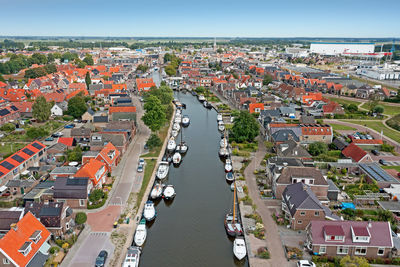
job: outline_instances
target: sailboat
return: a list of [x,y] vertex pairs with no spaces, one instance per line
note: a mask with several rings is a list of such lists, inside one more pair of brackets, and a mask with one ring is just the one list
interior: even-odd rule
[[156,175],[158,179],[165,179],[168,174],[169,170],[169,163],[166,161],[161,161],[157,170]]
[[162,196],[163,186],[161,183],[156,183],[153,188],[150,194],[150,198],[152,199],[156,199],[161,197]]
[[176,150],[178,152],[182,155],[186,153],[188,149],[188,147],[186,143],[186,142],[183,141],[183,128],[180,133],[181,137],[181,142],[177,145]]
[[144,243],[146,239],[147,234],[146,225],[146,220],[144,219],[142,219],[136,229],[134,237],[134,241],[137,246],[142,246]]
[[175,152],[172,159],[174,165],[177,166],[181,163],[182,157],[180,153],[179,152]]
[[225,228],[229,236],[238,236],[243,234],[243,231],[240,223],[238,219],[238,217],[236,213],[236,184],[234,181],[234,185],[233,204],[233,213],[230,213],[226,214],[224,222]]
[[148,221],[152,221],[156,216],[156,212],[154,204],[152,201],[147,201],[144,208],[143,215],[147,222]]
[[174,198],[176,194],[175,190],[173,185],[167,185],[165,188],[163,193],[164,199],[169,200]]
[[171,137],[169,141],[168,142],[167,146],[167,150],[170,152],[174,151],[176,147],[176,143],[174,139],[174,137]]
[[224,158],[228,156],[229,154],[229,152],[227,148],[220,148],[219,152],[219,156],[222,158]]
[[236,237],[233,244],[233,252],[235,256],[238,260],[242,260],[246,255],[247,253],[246,249],[246,245],[243,237]]

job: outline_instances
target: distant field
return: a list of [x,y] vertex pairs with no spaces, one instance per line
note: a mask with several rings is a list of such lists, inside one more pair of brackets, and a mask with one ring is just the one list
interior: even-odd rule
[[331,123],[328,125],[331,125],[333,129],[334,130],[338,131],[339,130],[355,130],[357,129],[349,126],[339,124],[335,124]]
[[400,142],[400,132],[392,129],[383,124],[381,121],[365,121],[347,120],[342,120],[344,121],[360,125],[362,125],[375,130],[376,131],[380,133],[382,130],[384,135],[392,139],[397,142]]
[[338,103],[343,105],[344,104],[348,105],[353,104],[357,105],[358,106],[361,102],[362,101],[353,100],[355,101],[346,99],[335,97],[327,97],[331,100]]
[[[384,114],[389,115],[393,115],[400,114],[400,106],[392,106],[385,104],[381,102],[378,104],[381,105],[384,107]],[[368,103],[364,103],[364,104],[360,106],[368,110]]]

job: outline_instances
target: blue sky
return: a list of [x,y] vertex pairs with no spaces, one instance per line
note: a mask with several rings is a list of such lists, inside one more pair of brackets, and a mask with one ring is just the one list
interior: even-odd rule
[[229,0],[120,0],[0,0],[0,35],[85,36],[163,36],[186,37],[190,36],[207,37],[363,37],[400,37],[400,19],[398,13],[400,9],[400,0],[387,0],[384,5],[378,1],[362,0],[257,0],[248,1]]

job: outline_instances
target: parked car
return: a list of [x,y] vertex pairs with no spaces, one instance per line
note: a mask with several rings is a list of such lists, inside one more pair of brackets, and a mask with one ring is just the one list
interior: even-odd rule
[[107,251],[103,250],[102,249],[96,259],[95,266],[98,267],[104,267],[105,265],[108,254]]
[[143,165],[139,164],[137,168],[137,172],[141,173],[142,171],[143,173]]
[[57,132],[53,134],[52,133],[52,137],[56,138],[64,136],[63,135],[63,133],[61,132]]
[[145,163],[144,159],[142,158],[140,158],[139,161],[139,165],[144,165]]
[[67,129],[71,129],[75,127],[75,124],[67,124],[69,125],[65,125],[64,128]]
[[52,137],[48,137],[44,140],[47,141],[53,141],[55,139]]
[[388,162],[386,160],[382,159],[380,159],[379,162],[381,165],[387,166],[388,164]]
[[315,263],[311,262],[313,261],[305,260],[301,260],[297,262],[297,267],[316,267]]
[[366,136],[368,140],[373,140],[373,137],[371,135],[367,134]]
[[381,155],[379,154],[381,153],[377,150],[371,150],[371,153],[377,156]]

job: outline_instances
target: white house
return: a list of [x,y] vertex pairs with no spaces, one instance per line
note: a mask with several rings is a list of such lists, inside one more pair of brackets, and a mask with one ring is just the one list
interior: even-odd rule
[[57,104],[53,104],[55,105],[51,108],[51,112],[52,116],[61,116],[63,115],[63,111],[61,107],[60,108]]

